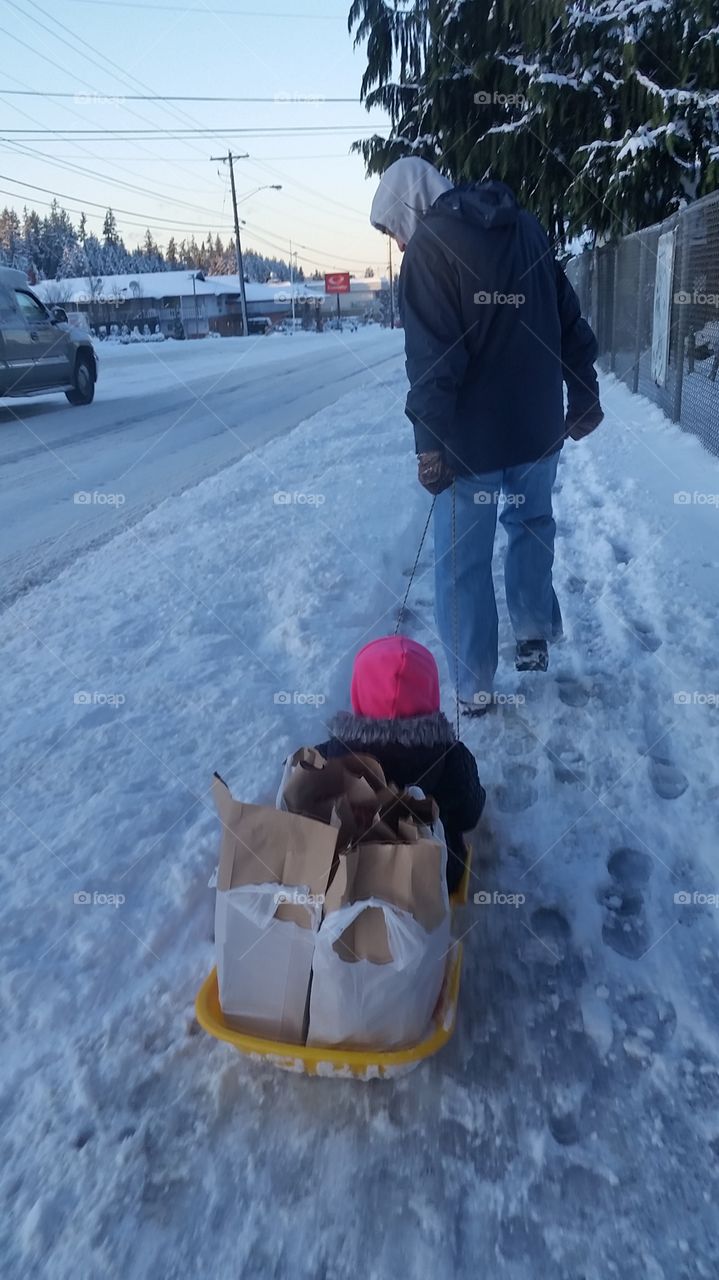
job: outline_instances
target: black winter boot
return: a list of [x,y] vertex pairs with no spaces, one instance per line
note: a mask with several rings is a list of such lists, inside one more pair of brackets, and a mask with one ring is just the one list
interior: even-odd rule
[[516,670],[521,672],[530,671],[537,671],[546,672],[548,665],[548,646],[547,641],[540,639],[517,641],[515,664]]

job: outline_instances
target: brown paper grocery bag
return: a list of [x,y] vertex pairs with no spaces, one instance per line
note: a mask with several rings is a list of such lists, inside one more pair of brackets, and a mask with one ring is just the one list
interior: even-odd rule
[[224,1015],[233,1024],[253,1035],[303,1044],[306,1036],[309,988],[315,940],[334,857],[339,825],[321,822],[268,807],[241,803],[233,798],[224,783],[216,776],[213,791],[223,827],[217,883],[215,926],[219,995]]
[[420,837],[411,844],[363,844],[339,855],[337,871],[325,897],[325,914],[316,939],[310,1000],[308,1044],[388,1049],[418,1043],[426,1032],[442,986],[451,940],[446,881],[446,850],[440,843]]
[[[370,899],[378,899],[411,914],[428,933],[437,928],[447,914],[446,885],[444,866],[446,851],[439,842],[419,838],[411,844],[370,843],[360,845],[340,855],[339,864],[325,895],[324,912],[326,916],[346,905]],[[356,920],[354,933],[356,958],[373,958],[369,953],[377,950],[377,922],[368,910]],[[363,938],[363,929],[367,930],[366,942]]]
[[278,802],[289,811],[322,821],[330,821],[333,808],[341,824],[336,849],[346,848],[362,836],[371,826],[377,814],[378,796],[387,786],[379,763],[370,756],[351,755],[325,760],[315,748],[305,747],[295,752],[288,760]]

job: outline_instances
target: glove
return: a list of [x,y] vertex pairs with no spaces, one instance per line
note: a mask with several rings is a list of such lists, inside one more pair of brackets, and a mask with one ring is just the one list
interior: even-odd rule
[[576,441],[582,440],[594,431],[603,420],[604,416],[601,406],[598,401],[594,406],[579,415],[568,409],[565,421],[565,435]]
[[448,465],[442,451],[437,450],[418,454],[418,475],[419,483],[431,494],[435,496],[447,489],[452,483],[454,479],[454,473]]

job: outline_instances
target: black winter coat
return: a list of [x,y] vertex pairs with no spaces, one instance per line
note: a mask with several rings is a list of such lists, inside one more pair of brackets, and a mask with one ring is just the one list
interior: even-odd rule
[[400,272],[399,305],[405,332],[406,369],[410,387],[405,409],[414,426],[417,453],[442,448],[451,467],[459,474],[480,474],[540,459],[560,449],[565,438],[563,382],[567,385],[568,413],[575,418],[599,405],[595,364],[597,345],[593,332],[582,316],[576,294],[554,256],[548,238],[535,218],[520,207],[508,187],[498,181],[457,187],[441,195],[427,212],[409,242]]
[[477,825],[487,796],[480,782],[475,758],[465,745],[457,740],[447,718],[441,713],[395,720],[362,717],[340,712],[329,725],[333,736],[315,748],[327,759],[348,754],[370,754],[378,760],[388,781],[402,788],[417,786],[437,803],[448,846],[447,882],[450,893],[458,886],[465,864],[465,851],[462,836]]

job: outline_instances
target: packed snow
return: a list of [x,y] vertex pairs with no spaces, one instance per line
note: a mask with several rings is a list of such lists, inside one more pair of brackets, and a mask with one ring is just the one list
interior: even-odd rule
[[[209,1039],[193,1020],[193,996],[213,963],[211,875],[219,843],[209,791],[214,769],[246,800],[271,801],[288,750],[324,738],[331,712],[346,705],[351,656],[362,643],[393,628],[429,505],[416,479],[401,369],[385,364],[363,388],[175,497],[15,601],[1,619],[5,697],[2,896],[3,1008],[3,1273],[10,1279],[154,1280],[172,1277],[490,1277],[494,1280],[690,1280],[715,1277],[719,1077],[716,814],[719,797],[719,683],[716,672],[719,463],[618,382],[604,378],[605,424],[590,440],[564,448],[557,486],[557,582],[567,630],[546,677],[514,674],[506,614],[498,688],[512,697],[481,721],[463,725],[490,799],[475,842],[474,888],[523,897],[520,905],[469,905],[461,921],[465,958],[458,1031],[443,1053],[403,1079],[365,1084],[288,1075]],[[413,592],[409,631],[441,656],[434,626],[431,552],[425,548]]]

